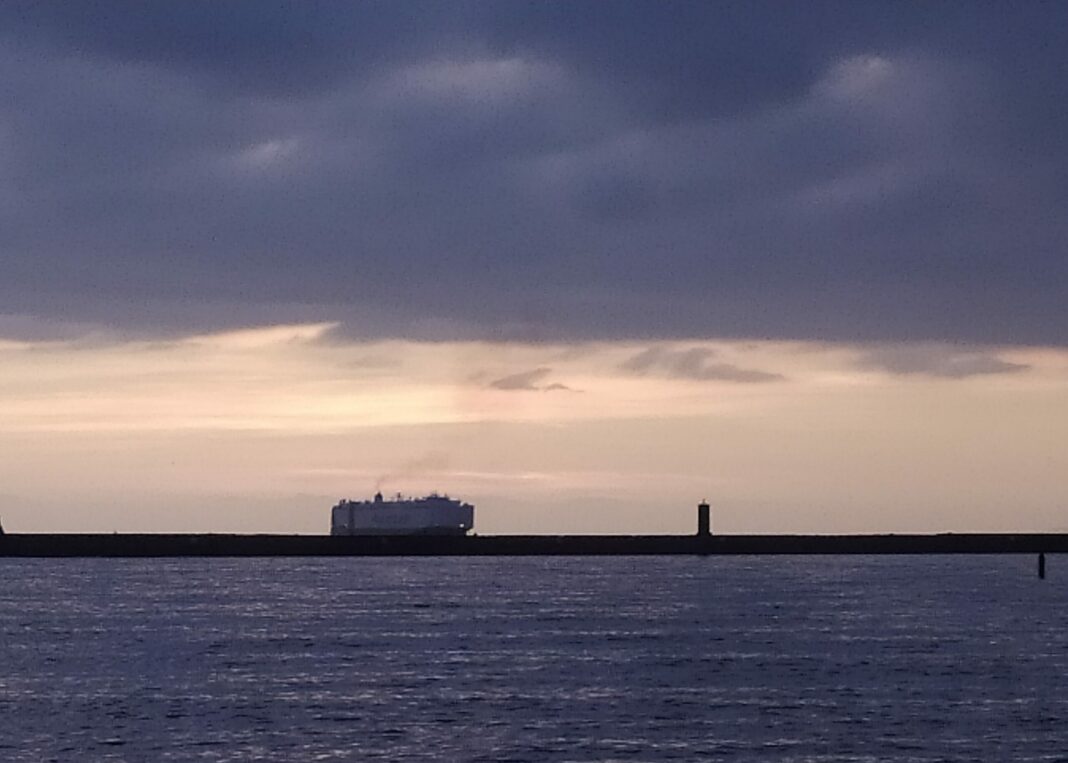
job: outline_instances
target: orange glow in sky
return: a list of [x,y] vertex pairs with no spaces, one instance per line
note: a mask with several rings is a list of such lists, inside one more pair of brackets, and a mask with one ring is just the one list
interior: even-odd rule
[[365,497],[383,477],[388,491],[447,491],[476,503],[479,532],[690,532],[697,500],[711,499],[719,531],[878,531],[1065,530],[1059,503],[1068,457],[1059,445],[1068,429],[1068,353],[1060,350],[919,345],[869,346],[759,342],[594,343],[570,345],[341,341],[328,323],[251,329],[164,342],[6,342],[1,345],[0,421],[2,516],[9,531],[161,531],[324,532],[328,507],[340,497]]

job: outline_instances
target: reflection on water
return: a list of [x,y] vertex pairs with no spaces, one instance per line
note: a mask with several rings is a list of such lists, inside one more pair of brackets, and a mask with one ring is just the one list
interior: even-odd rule
[[0,560],[4,584],[0,602],[0,759],[12,761],[75,760],[317,760],[646,761],[711,759],[764,761],[959,760],[1058,760],[1064,752],[1062,720],[1068,716],[1068,572],[1051,556],[1049,579],[1036,581],[1033,557],[675,558]]

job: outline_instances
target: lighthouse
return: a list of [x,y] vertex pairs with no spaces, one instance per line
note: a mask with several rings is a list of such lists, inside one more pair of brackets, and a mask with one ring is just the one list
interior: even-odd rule
[[707,537],[711,535],[710,510],[710,504],[706,501],[702,501],[698,506],[698,519],[697,536],[702,537]]

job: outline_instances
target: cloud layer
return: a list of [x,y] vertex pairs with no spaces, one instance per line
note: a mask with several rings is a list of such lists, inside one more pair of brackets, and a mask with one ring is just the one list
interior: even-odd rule
[[542,367],[531,370],[515,373],[491,381],[488,386],[493,389],[507,391],[567,391],[571,388],[559,382],[549,383],[544,383],[552,373],[552,369],[547,367]]
[[1066,54],[1057,37],[1068,18],[1068,6],[900,3],[889,10],[852,3],[636,3],[572,5],[512,3],[396,4],[116,3],[65,5],[11,2],[0,8],[0,290],[5,311],[65,325],[101,324],[153,336],[282,321],[340,321],[347,334],[372,337],[576,339],[741,336],[812,339],[963,340],[985,343],[1064,343],[1068,338],[1068,260],[1065,256],[1068,136]]
[[997,374],[1017,373],[1028,370],[1029,365],[1004,360],[993,352],[980,349],[971,349],[935,344],[919,344],[915,345],[894,345],[869,349],[861,353],[859,363],[861,367],[881,370],[897,375],[919,375],[951,379],[956,379]]
[[757,383],[783,380],[783,375],[752,369],[741,368],[731,363],[711,362],[716,352],[710,348],[698,347],[686,349],[677,349],[661,346],[653,346],[626,360],[620,366],[622,370],[639,376],[650,375],[657,375],[669,378],[703,381],[723,381],[747,383]]

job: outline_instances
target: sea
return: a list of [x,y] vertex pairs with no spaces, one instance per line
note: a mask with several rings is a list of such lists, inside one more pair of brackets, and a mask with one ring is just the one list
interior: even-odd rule
[[1068,761],[1068,557],[1049,556],[1046,579],[1038,580],[1035,555],[970,556],[341,558],[0,560],[0,761],[45,761]]

